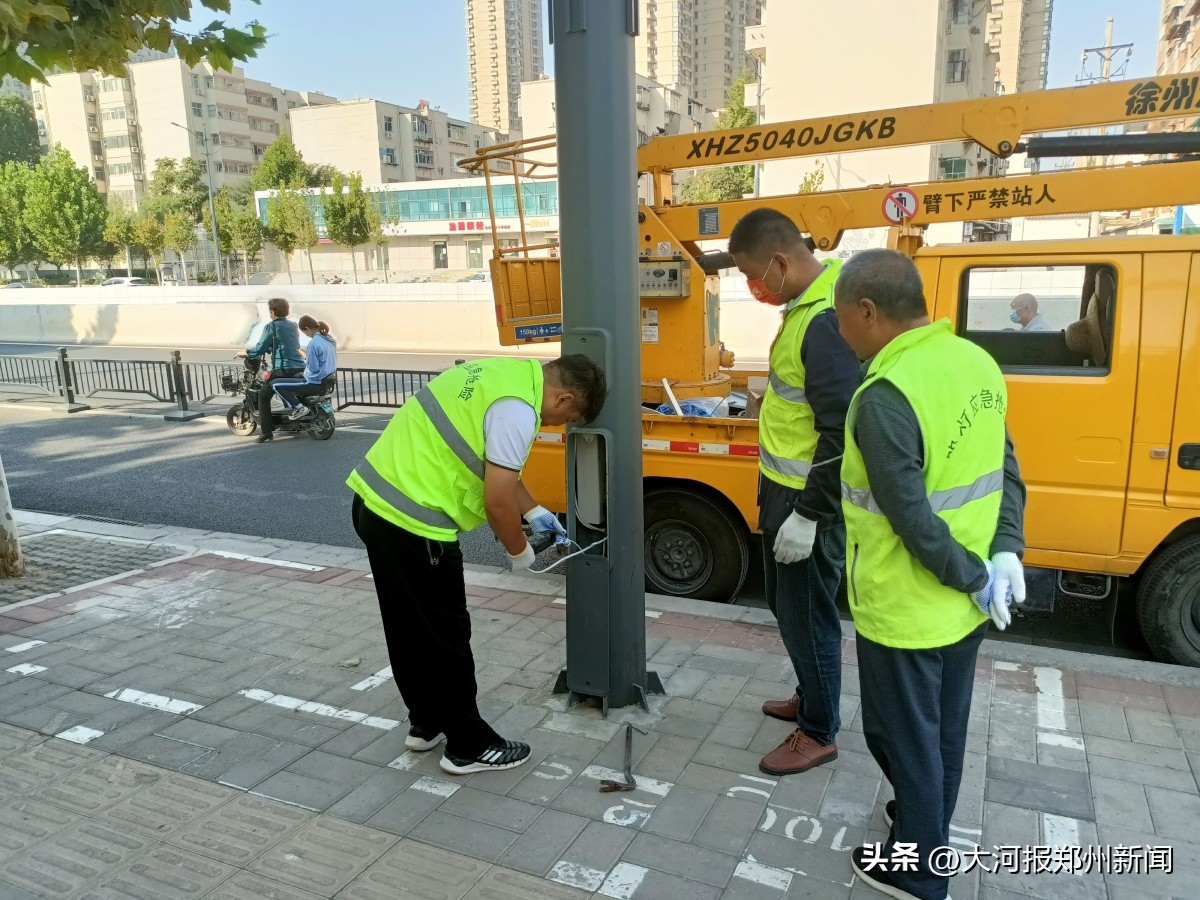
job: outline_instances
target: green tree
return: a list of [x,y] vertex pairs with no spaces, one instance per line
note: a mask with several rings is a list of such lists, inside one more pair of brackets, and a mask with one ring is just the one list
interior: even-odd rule
[[165,242],[163,224],[152,214],[142,211],[136,217],[134,221],[134,240],[135,246],[141,249],[155,269],[158,272],[165,247]]
[[385,225],[392,224],[393,220],[384,221],[378,207],[372,203],[368,210],[368,221],[370,226],[369,241],[375,246],[377,255],[382,262],[382,267],[386,283],[390,283],[387,248],[390,240],[384,230]]
[[249,284],[249,264],[261,252],[264,242],[264,229],[261,221],[251,208],[245,208],[235,212],[231,228],[231,236],[234,248],[242,254],[245,283]]
[[[232,228],[235,211],[231,190],[228,186],[224,186],[215,194],[213,205],[216,213],[218,242],[218,250],[223,260],[222,270],[228,276],[229,269],[228,258],[233,251]],[[202,217],[204,226],[208,234],[212,234],[212,217],[207,203],[202,210]]]
[[123,203],[112,199],[109,204],[108,216],[103,236],[105,241],[117,248],[124,251],[127,276],[132,276],[132,250],[135,245],[135,217]]
[[350,175],[348,181],[339,173],[334,179],[329,193],[322,193],[320,198],[326,224],[327,234],[331,241],[346,248],[350,254],[355,283],[358,283],[357,266],[355,255],[356,249],[368,241],[372,230],[369,212],[371,204],[369,196],[362,188],[362,176],[357,173]]
[[251,183],[256,190],[293,189],[305,187],[307,182],[307,167],[287,132],[281,132],[266,150],[261,161],[251,176]]
[[141,208],[153,215],[163,223],[169,215],[181,213],[187,215],[194,224],[201,219],[201,213],[207,203],[208,192],[203,177],[202,162],[191,157],[180,160],[164,157],[156,160],[150,181],[147,185]]
[[11,161],[23,163],[31,166],[36,164],[41,156],[40,142],[33,110],[29,103],[15,94],[2,94],[0,98],[0,164]]
[[87,170],[76,166],[67,151],[58,145],[29,173],[25,201],[25,218],[36,245],[47,259],[59,266],[74,261],[77,285],[81,284],[81,268],[83,260],[100,249],[107,216],[107,208]]
[[[703,203],[734,199],[739,199],[754,189],[754,165],[736,165],[706,168],[680,184],[678,192],[680,200],[690,203]],[[726,106],[717,116],[715,127],[719,130],[745,128],[758,123],[754,110],[746,105],[744,100],[745,86],[755,78],[751,69],[744,69],[726,91]]]
[[824,184],[825,171],[823,165],[818,162],[816,168],[803,177],[796,192],[800,194],[818,192]]
[[292,280],[290,262],[292,253],[301,246],[301,239],[305,237],[307,227],[306,222],[312,223],[312,214],[304,196],[292,190],[282,190],[271,196],[268,202],[267,213],[266,238],[283,253],[290,284]]
[[[46,71],[58,68],[74,71],[97,69],[123,76],[130,53],[146,47],[162,51],[173,50],[189,66],[206,59],[216,68],[231,70],[234,60],[245,62],[266,44],[266,28],[255,20],[239,30],[220,18],[195,31],[182,28],[191,22],[193,0],[5,0],[0,3],[0,76],[11,75],[23,83],[44,79]],[[212,11],[229,13],[231,0],[200,0],[200,5]]]
[[176,212],[168,215],[163,222],[163,242],[165,247],[174,251],[179,255],[184,285],[188,284],[187,267],[185,257],[186,252],[194,247],[196,243],[195,222],[188,217],[186,213]]
[[25,201],[27,186],[31,169],[23,164],[8,162],[0,166],[0,264],[15,274],[15,267],[33,262],[37,257],[37,251],[25,217]]
[[334,178],[340,174],[344,176],[335,166],[327,164],[306,164],[306,186],[311,187],[326,187],[332,185]]
[[295,197],[298,202],[292,212],[293,229],[296,239],[296,249],[304,249],[310,272],[310,281],[315,284],[315,275],[313,270],[312,249],[318,242],[318,233],[314,217],[307,199],[307,194],[296,192]]

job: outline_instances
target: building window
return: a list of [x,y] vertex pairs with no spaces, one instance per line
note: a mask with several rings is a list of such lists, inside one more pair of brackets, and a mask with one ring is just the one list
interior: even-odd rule
[[393,123],[394,121],[392,116],[383,116],[383,130],[386,137],[391,137],[393,132]]
[[968,61],[965,49],[949,50],[947,58],[946,83],[950,84],[965,83],[967,79],[967,69]]
[[971,0],[949,0],[949,18],[952,23],[960,25],[968,24],[970,19],[970,12]]
[[381,158],[386,165],[397,165],[395,150],[392,148],[381,148]]
[[193,134],[197,143],[204,146],[205,140],[205,132],[201,130],[195,130]]
[[105,138],[103,146],[109,149],[122,148],[128,147],[130,143],[128,135],[116,135]]
[[110,167],[111,173],[115,175],[122,175],[131,174],[133,170],[132,163],[118,163]]
[[967,160],[964,158],[939,158],[939,178],[949,180],[966,178],[967,170]]
[[103,148],[101,142],[96,140],[90,142],[92,154],[97,157],[102,156],[103,152]]
[[207,113],[208,117],[217,117],[217,108],[215,104],[207,104]]
[[191,102],[192,115],[198,117],[203,117],[203,107],[201,103],[197,102]]
[[434,159],[433,154],[426,151],[418,150],[414,152],[415,162],[418,166],[431,167],[434,165]]
[[213,145],[219,145],[221,142],[221,137],[219,133],[211,133],[211,141]]
[[212,88],[214,83],[212,76],[204,76],[204,84],[206,88]]
[[95,179],[98,181],[102,181],[105,180],[105,175],[103,167],[95,167],[94,170]]
[[[106,121],[119,120],[124,120],[126,117],[126,109],[123,107],[104,109],[101,114],[101,118]],[[89,125],[95,125],[95,120],[94,116],[88,116]]]

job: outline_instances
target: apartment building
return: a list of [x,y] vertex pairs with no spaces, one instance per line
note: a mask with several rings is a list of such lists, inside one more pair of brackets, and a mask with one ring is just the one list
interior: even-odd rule
[[[1161,82],[1165,77],[1164,90],[1170,85],[1170,76],[1178,73],[1200,70],[1200,0],[1164,0],[1162,10],[1162,21],[1157,58],[1156,72]],[[1176,129],[1187,127],[1197,127],[1194,121],[1176,119],[1167,126]]]
[[725,92],[733,81],[750,62],[746,55],[745,30],[759,21],[763,0],[645,0],[641,5],[640,29],[635,44],[635,65],[637,73],[709,109],[719,109],[725,106]]
[[539,78],[544,72],[543,39],[543,0],[467,0],[466,9],[471,115],[472,121],[497,131],[515,135],[522,130],[518,106],[521,83]]
[[[905,16],[896,16],[893,0],[869,0],[823,8],[818,16],[801,4],[775,1],[763,4],[762,24],[748,30],[747,48],[760,63],[761,83],[747,86],[747,98],[761,98],[762,121],[771,122],[826,116],[854,117],[857,112],[995,95],[998,56],[985,33],[993,0],[922,0],[907,5]],[[767,163],[762,166],[762,194],[794,193],[803,178],[819,164],[825,171],[824,190],[895,182],[966,178],[1005,171],[1005,164],[969,142],[839,154],[832,140],[826,154]]]
[[[998,57],[996,72],[999,93],[1009,93],[1042,90],[1046,88],[1050,33],[1054,0],[991,0],[991,10],[987,17],[987,38]],[[952,15],[960,18],[968,14],[962,7],[969,5],[970,0],[966,0],[953,9]]]
[[130,63],[126,77],[107,76],[97,72],[53,74],[33,89],[33,104],[44,149],[61,143],[77,163],[90,169],[100,191],[135,208],[141,199],[157,158],[197,158],[206,172],[211,163],[213,188],[245,181],[272,141],[282,131],[288,131],[290,111],[310,105],[336,102],[334,98],[314,92],[295,92],[247,78],[239,66],[226,73],[205,63],[189,66],[178,58],[159,54]]
[[343,171],[361,173],[366,184],[382,184],[465,177],[466,173],[457,169],[458,160],[471,155],[481,147],[507,140],[504,133],[491,128],[452,118],[422,99],[414,109],[372,99],[362,99],[298,108],[291,114],[291,134],[296,147],[308,163],[332,165]]

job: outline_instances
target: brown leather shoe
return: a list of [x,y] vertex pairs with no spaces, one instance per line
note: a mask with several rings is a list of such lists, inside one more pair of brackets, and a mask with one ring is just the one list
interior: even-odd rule
[[760,763],[760,770],[771,775],[784,776],[803,772],[836,759],[838,755],[836,743],[823,746],[797,728],[780,746],[763,757]]
[[790,722],[796,722],[799,710],[800,698],[798,690],[792,697],[785,701],[771,700],[765,701],[762,706],[762,710],[765,715]]

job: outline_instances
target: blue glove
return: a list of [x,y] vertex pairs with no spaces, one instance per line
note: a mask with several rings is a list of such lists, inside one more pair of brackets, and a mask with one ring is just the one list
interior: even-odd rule
[[1006,579],[997,579],[995,568],[991,562],[984,560],[988,578],[984,588],[970,594],[972,600],[983,613],[988,616],[999,630],[1003,631],[1011,623],[1011,613],[1009,607],[1012,600],[1012,591]]
[[569,545],[569,538],[565,527],[561,524],[556,515],[539,505],[524,514],[524,520],[530,527],[534,535],[550,532],[555,532],[555,546]]

